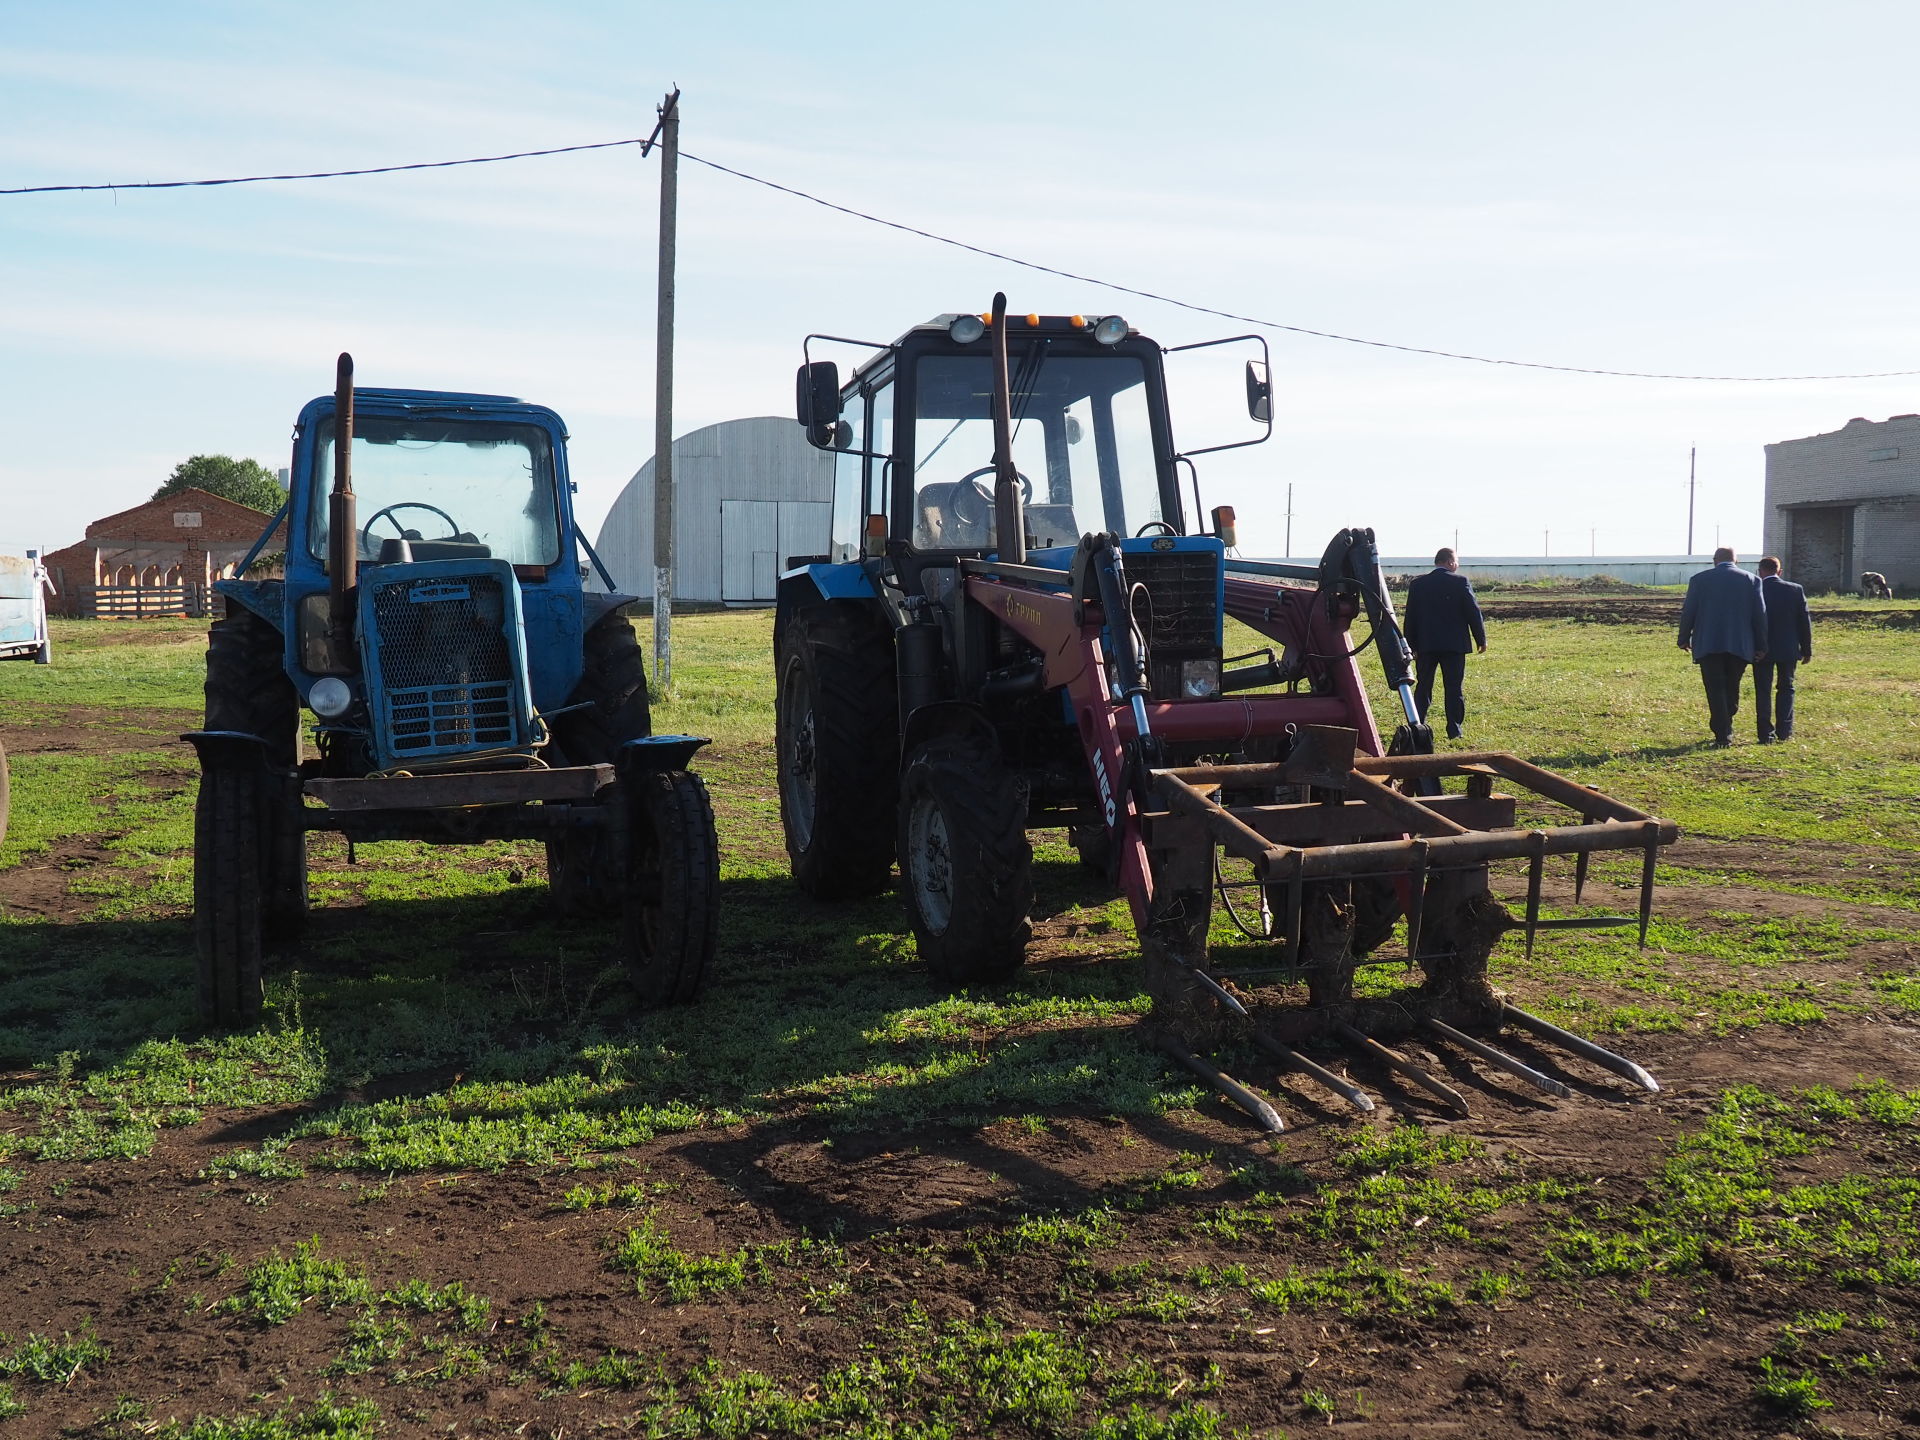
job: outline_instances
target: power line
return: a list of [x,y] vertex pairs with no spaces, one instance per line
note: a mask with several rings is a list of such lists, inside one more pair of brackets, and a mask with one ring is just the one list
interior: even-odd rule
[[0,196],[60,192],[85,192],[214,187],[277,181],[291,181],[349,177],[484,164],[633,145],[647,146],[648,140],[636,138],[460,159],[330,171],[246,176],[196,180],[47,185],[0,189]]
[[[860,220],[1030,270],[1166,304],[1181,309],[1285,333],[1397,352],[1495,366],[1594,376],[1695,382],[1772,383],[1899,378],[1920,375],[1920,370],[1790,375],[1716,375],[1634,371],[1511,359],[1398,343],[1320,330],[1193,303],[1164,294],[1028,260],[863,211],[682,150],[681,157],[708,168]],[[193,180],[96,184],[69,184],[0,188],[0,196],[47,193],[200,188],[268,182],[341,178],[483,164],[637,145],[647,154],[652,140],[633,138],[459,159],[340,170]]]
[[1181,309],[1283,332],[1400,352],[1491,365],[1623,378],[1761,383],[1889,378],[1920,375],[1920,370],[1842,374],[1754,376],[1679,374],[1619,370],[1500,358],[1408,345],[1323,331],[1195,304],[1159,293],[1026,260],[875,215],[682,151],[682,158],[850,216],[1013,265],[1171,305]]

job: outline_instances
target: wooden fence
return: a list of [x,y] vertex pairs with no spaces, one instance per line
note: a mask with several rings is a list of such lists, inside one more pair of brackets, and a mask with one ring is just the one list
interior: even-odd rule
[[189,584],[172,586],[103,586],[81,587],[76,598],[76,613],[82,618],[202,618],[223,613],[221,598],[204,585]]

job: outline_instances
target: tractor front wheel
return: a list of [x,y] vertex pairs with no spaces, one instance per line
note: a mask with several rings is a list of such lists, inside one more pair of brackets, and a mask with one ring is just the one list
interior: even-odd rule
[[[639,639],[624,611],[600,619],[583,637],[583,672],[568,701],[570,707],[552,721],[552,732],[565,764],[576,766],[616,763],[625,742],[652,734],[648,686]],[[593,830],[576,830],[546,841],[550,891],[555,912],[563,918],[610,915],[618,910],[621,881],[614,858]]]
[[1025,828],[1027,797],[987,737],[951,734],[928,741],[913,754],[900,781],[898,849],[903,889],[920,956],[934,974],[952,984],[998,981],[1011,975],[1023,964],[1033,901],[1032,852]]
[[678,770],[645,773],[631,783],[624,798],[628,883],[623,887],[625,936],[630,975],[644,1005],[654,1007],[686,1003],[696,998],[705,983],[717,943],[719,861],[714,817],[707,790],[699,776]]
[[270,857],[262,843],[269,789],[274,777],[264,769],[216,767],[203,769],[195,811],[195,922],[200,1010],[204,1021],[219,1026],[242,1026],[259,1018],[263,1000],[261,961]]

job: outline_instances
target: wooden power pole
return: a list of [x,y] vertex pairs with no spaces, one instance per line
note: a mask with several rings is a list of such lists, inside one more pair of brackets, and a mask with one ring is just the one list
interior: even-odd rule
[[1694,552],[1695,475],[1695,464],[1697,453],[1697,447],[1690,447],[1688,515],[1687,520],[1687,554],[1690,559]]
[[664,696],[671,687],[671,615],[673,576],[674,504],[673,441],[673,372],[679,91],[676,87],[661,103],[657,133],[661,150],[660,173],[656,345],[656,372],[653,534],[654,566],[653,611],[654,641],[654,683],[657,694]]

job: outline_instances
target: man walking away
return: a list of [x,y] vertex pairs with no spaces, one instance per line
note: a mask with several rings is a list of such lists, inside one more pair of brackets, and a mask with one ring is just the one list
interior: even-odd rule
[[1469,581],[1459,574],[1455,551],[1444,546],[1435,554],[1435,570],[1412,580],[1407,596],[1404,633],[1416,659],[1415,703],[1424,718],[1429,714],[1434,668],[1439,668],[1443,677],[1447,737],[1461,739],[1465,713],[1463,685],[1466,653],[1470,647],[1483,655],[1487,649],[1483,618]]
[[1690,650],[1706,692],[1714,746],[1724,748],[1731,745],[1732,727],[1747,663],[1767,658],[1767,614],[1758,577],[1737,567],[1733,549],[1724,547],[1715,550],[1714,567],[1691,576],[1679,624],[1678,647]]
[[1760,589],[1767,615],[1768,636],[1765,658],[1755,660],[1756,714],[1759,744],[1767,744],[1791,738],[1794,727],[1795,677],[1797,665],[1812,661],[1810,616],[1803,586],[1786,580],[1781,574],[1781,561],[1769,555],[1759,562]]

